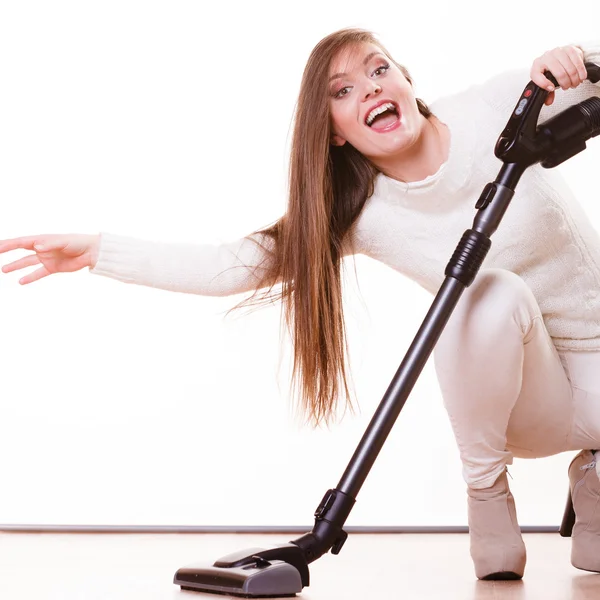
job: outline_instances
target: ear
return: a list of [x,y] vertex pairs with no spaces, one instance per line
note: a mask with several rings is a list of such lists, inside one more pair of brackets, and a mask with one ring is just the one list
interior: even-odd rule
[[335,134],[332,134],[330,140],[330,144],[336,146],[343,146],[346,142],[346,140],[339,136]]

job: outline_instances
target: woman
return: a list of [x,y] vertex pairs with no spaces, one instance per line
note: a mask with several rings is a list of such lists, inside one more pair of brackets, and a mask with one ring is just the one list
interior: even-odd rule
[[[34,252],[2,268],[6,272],[41,264],[19,283],[28,284],[50,274],[81,269],[127,282],[190,293],[225,295],[255,290],[246,304],[281,298],[294,343],[294,380],[307,413],[315,423],[331,418],[339,396],[349,397],[345,367],[346,349],[339,262],[346,255],[360,252],[392,266],[435,294],[444,279],[444,268],[464,229],[472,222],[475,201],[485,184],[496,176],[500,164],[493,154],[494,144],[529,78],[542,87],[554,90],[542,72],[550,69],[565,92],[550,93],[540,119],[544,120],[591,95],[600,95],[600,88],[587,82],[584,61],[600,62],[600,43],[556,48],[535,59],[529,72],[510,72],[438,102],[430,108],[414,95],[410,75],[370,32],[348,28],[327,36],[314,47],[305,69],[297,109],[291,155],[288,211],[276,224],[236,242],[219,246],[160,244],[110,234],[29,236],[0,242],[0,252],[21,248]],[[435,349],[436,372],[459,448],[467,485],[471,550],[477,577],[485,579],[521,578],[527,558],[505,472],[513,457],[538,457],[583,448],[569,469],[577,519],[573,540],[572,562],[578,568],[600,572],[600,514],[593,515],[600,489],[593,451],[600,447],[600,380],[592,378],[600,359],[600,239],[557,174],[535,166],[526,171],[482,269],[457,306]]]

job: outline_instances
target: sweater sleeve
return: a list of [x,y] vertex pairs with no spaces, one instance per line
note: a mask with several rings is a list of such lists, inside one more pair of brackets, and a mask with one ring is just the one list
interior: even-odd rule
[[[102,275],[123,282],[178,292],[210,296],[228,296],[257,289],[275,248],[274,240],[267,235],[248,236],[229,243],[212,245],[206,244],[156,242],[101,231],[97,264],[88,271],[96,275]],[[345,237],[342,252],[346,256],[364,252],[362,236],[358,234],[355,224]]]
[[[508,119],[526,85],[530,82],[530,68],[513,70],[503,73],[492,78],[477,87],[478,92],[485,101]],[[544,105],[540,111],[539,124],[543,123],[571,106],[593,96],[600,96],[600,81],[593,84],[586,80],[576,88],[565,90],[557,89],[553,103],[549,106]],[[573,44],[584,50],[584,62],[591,62],[600,65],[600,40]]]
[[259,238],[246,237],[232,242],[218,245],[158,242],[101,232],[98,257],[95,267],[89,269],[90,273],[109,277],[124,282],[172,291],[210,296],[227,296],[256,289],[274,244],[271,238],[263,235]]

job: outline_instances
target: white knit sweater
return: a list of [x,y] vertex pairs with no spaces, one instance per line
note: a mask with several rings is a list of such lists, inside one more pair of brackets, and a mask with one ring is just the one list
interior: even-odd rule
[[[475,204],[485,184],[494,180],[502,164],[494,155],[494,146],[530,76],[528,69],[508,72],[457,94],[440,99],[430,105],[432,112],[449,128],[451,139],[448,159],[435,174],[419,182],[403,183],[380,174],[376,178],[374,194],[369,198],[351,231],[354,250],[380,261],[401,272],[435,295],[443,281],[445,267],[464,231],[471,227],[476,212]],[[529,286],[537,299],[547,328],[558,350],[600,350],[600,237],[557,171],[536,165],[526,171],[516,188],[516,192],[498,229],[492,236],[492,246],[482,266],[507,269],[519,275]],[[258,245],[248,238],[221,245],[161,243],[101,232],[98,262],[89,272],[126,282],[180,292],[218,296],[240,293],[254,289],[258,283],[252,271],[264,256]],[[557,90],[553,105],[541,108],[540,123],[592,95],[600,96],[600,84],[585,82],[577,88],[565,91]],[[587,61],[600,64],[600,42],[579,44]]]

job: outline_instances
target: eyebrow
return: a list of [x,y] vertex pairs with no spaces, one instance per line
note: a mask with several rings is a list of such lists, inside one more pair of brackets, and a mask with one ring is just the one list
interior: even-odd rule
[[[375,51],[368,54],[363,61],[363,65],[366,65],[374,56],[378,54],[382,54],[383,57],[383,54],[379,51]],[[341,78],[347,75],[347,73],[336,73],[330,77],[328,81],[329,83],[335,79],[340,78]]]

